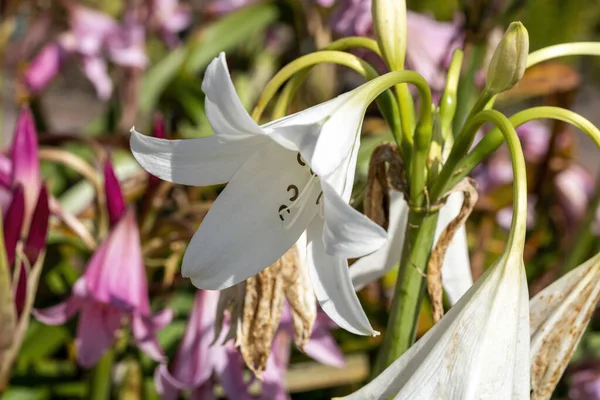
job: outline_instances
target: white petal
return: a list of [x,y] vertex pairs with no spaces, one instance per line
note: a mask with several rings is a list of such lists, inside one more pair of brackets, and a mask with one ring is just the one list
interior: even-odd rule
[[593,312],[600,298],[600,253],[589,260],[552,284],[536,295],[530,302],[531,346],[532,400],[545,400],[549,399],[557,384],[560,377],[567,366],[589,322]]
[[209,121],[216,135],[229,136],[263,135],[263,131],[250,116],[243,106],[236,92],[229,73],[224,52],[212,61],[207,68],[202,85],[202,89],[206,95],[205,100],[205,110]]
[[350,273],[355,289],[359,290],[367,284],[380,278],[399,263],[403,246],[408,218],[409,207],[401,192],[394,190],[390,190],[390,205],[388,235],[388,241],[377,251],[361,258],[350,267]]
[[215,135],[196,139],[170,140],[155,138],[141,134],[132,129],[130,144],[133,155],[143,168],[152,174],[164,180],[185,185],[202,186],[224,183],[230,180],[236,172],[261,145],[269,140],[265,137],[255,136],[233,139],[221,137]]
[[529,327],[527,282],[520,254],[515,254],[512,258],[503,257],[483,275],[448,313],[412,347],[373,381],[345,399],[384,399],[395,395],[398,400],[433,399],[450,399],[473,400],[479,399],[516,400],[529,400]]
[[[455,234],[446,252],[442,268],[442,276],[443,286],[451,305],[454,305],[473,284],[467,243],[466,230],[463,225]],[[435,235],[435,243],[438,240],[441,233],[447,226],[460,212],[463,202],[464,196],[462,192],[454,192],[449,197],[446,204],[440,209]]]
[[340,194],[343,200],[348,203],[350,201],[354,184],[358,153],[360,146],[360,136],[357,135],[351,154],[338,166],[334,172],[321,178],[332,186],[338,194]]
[[279,209],[290,197],[289,186],[293,184],[300,188],[304,187],[310,177],[308,171],[297,163],[295,153],[285,149],[274,142],[270,140],[244,164],[231,180],[212,206],[193,238],[184,256],[182,268],[183,276],[190,277],[194,285],[202,289],[223,289],[238,283],[259,272],[277,260],[297,241],[317,212],[316,201],[319,194],[317,185],[310,185],[307,202],[314,206],[295,209],[289,214],[285,214],[285,218],[293,218],[296,222],[285,226],[280,217]]
[[326,119],[344,103],[348,99],[348,94],[343,94],[333,99],[288,116],[272,121],[260,127],[269,132],[269,136],[283,146],[291,150],[300,151],[303,157],[307,160],[311,160],[318,140],[321,128]]
[[330,174],[337,168],[352,151],[357,136],[360,136],[366,105],[360,96],[353,96],[344,105],[344,107],[338,110],[328,119],[322,127],[317,143],[312,156],[309,160],[312,168],[319,176],[324,176]]
[[323,245],[322,237],[323,221],[317,216],[310,225],[308,231],[308,263],[311,282],[319,303],[328,316],[342,328],[353,333],[363,335],[376,335],[379,333],[373,330],[353,288],[349,273],[347,259],[340,257],[333,257],[327,254]]
[[325,203],[324,206],[324,213],[325,221],[323,231],[323,241],[327,254],[335,256],[342,256],[346,258],[350,258],[359,257],[373,252],[381,248],[387,242],[387,234],[384,229],[361,213],[354,209],[343,200],[328,183],[322,180],[321,187],[323,191]]

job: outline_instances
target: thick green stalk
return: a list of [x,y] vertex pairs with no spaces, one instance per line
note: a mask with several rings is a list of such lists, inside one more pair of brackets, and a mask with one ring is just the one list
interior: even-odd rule
[[437,213],[427,214],[410,210],[406,234],[394,296],[389,319],[382,346],[380,348],[372,374],[375,377],[407,350],[414,342],[416,338],[416,328],[425,287],[424,275],[432,246],[438,215]]
[[98,363],[93,369],[89,381],[89,394],[88,398],[91,400],[109,400],[111,397],[111,381],[112,369],[114,361],[114,349],[109,349]]

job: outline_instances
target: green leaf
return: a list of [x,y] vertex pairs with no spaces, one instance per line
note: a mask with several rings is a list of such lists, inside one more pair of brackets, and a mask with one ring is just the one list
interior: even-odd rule
[[63,326],[52,326],[44,325],[38,322],[32,321],[19,354],[19,362],[22,362],[46,357],[52,354],[68,340],[70,336],[68,329]]
[[45,388],[35,388],[17,387],[13,387],[3,394],[2,400],[45,400],[51,398],[51,394],[49,389]]

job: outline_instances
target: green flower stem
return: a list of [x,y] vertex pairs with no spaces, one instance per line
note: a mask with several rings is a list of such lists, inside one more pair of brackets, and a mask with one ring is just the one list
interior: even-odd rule
[[[529,121],[539,119],[556,119],[573,125],[581,130],[589,136],[600,149],[600,130],[584,117],[572,111],[558,107],[543,106],[531,108],[520,112],[509,118],[513,126],[517,127]],[[446,172],[443,177],[447,180],[440,184],[442,186],[433,193],[441,193],[448,188],[450,188],[469,174],[472,169],[493,152],[503,143],[503,138],[496,128],[486,134],[484,137],[467,156],[458,161],[455,168],[450,173]]]
[[[409,149],[413,146],[413,139],[412,135],[414,124],[415,124],[414,119],[415,112],[413,100],[408,88],[408,85],[404,84],[398,84],[395,88],[400,114],[401,134],[402,140],[396,139],[402,143],[405,143],[405,147]],[[428,104],[426,103],[422,105]]]
[[600,42],[573,42],[546,47],[533,52],[528,55],[527,64],[527,68],[542,62],[552,59],[561,57],[587,55],[596,56],[600,56]]
[[593,249],[594,240],[598,238],[592,231],[592,226],[596,220],[596,214],[597,210],[600,205],[600,174],[596,180],[595,189],[595,193],[589,205],[584,219],[580,227],[572,247],[566,257],[561,269],[562,274],[565,274],[584,262],[589,254]]
[[114,349],[109,349],[98,363],[92,370],[89,382],[89,394],[88,398],[91,400],[109,400],[111,397],[111,381],[112,369],[114,361]]
[[340,51],[330,50],[326,50],[308,54],[297,59],[288,64],[284,67],[268,82],[255,107],[252,113],[252,118],[257,121],[259,120],[266,107],[282,85],[296,74],[307,68],[323,63],[332,63],[342,65],[352,69],[368,79],[373,79],[379,75],[370,64],[354,55]]
[[417,324],[425,287],[425,279],[426,267],[433,242],[438,213],[426,213],[410,210],[408,220],[407,228],[394,295],[386,331],[372,373],[373,379],[406,351],[415,342]]
[[447,74],[446,85],[439,104],[440,110],[440,118],[442,126],[442,134],[445,146],[452,146],[454,140],[452,132],[452,122],[454,119],[457,107],[457,94],[464,54],[461,49],[456,49],[453,54]]
[[[426,180],[426,166],[432,135],[432,123],[425,125],[420,121],[415,130],[412,158],[412,162],[410,170],[410,198],[412,206],[422,206],[426,195],[424,191]],[[428,108],[431,110],[432,104],[423,102],[421,109]]]

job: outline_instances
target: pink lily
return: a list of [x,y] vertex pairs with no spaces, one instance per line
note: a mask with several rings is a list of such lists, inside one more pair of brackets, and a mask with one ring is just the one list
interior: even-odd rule
[[231,341],[226,344],[216,343],[211,345],[214,341],[216,311],[219,297],[219,291],[197,291],[192,311],[188,320],[187,328],[174,360],[170,367],[163,363],[159,365],[155,371],[155,385],[163,400],[177,399],[179,392],[189,389],[192,393],[191,398],[202,399],[214,398],[212,377],[214,372],[221,382],[226,393],[230,398],[243,399],[250,399],[248,392],[248,383],[244,381],[243,373],[244,363],[240,353],[236,351]]
[[171,321],[172,314],[170,309],[166,309],[155,315],[151,314],[145,271],[143,263],[139,233],[133,210],[126,210],[120,187],[109,162],[105,165],[105,181],[109,218],[113,225],[110,233],[93,255],[84,274],[74,285],[71,297],[64,302],[48,308],[34,311],[34,316],[42,322],[51,325],[63,324],[79,311],[80,315],[76,344],[78,351],[78,362],[85,367],[93,366],[114,342],[117,331],[125,318],[131,320],[133,336],[138,346],[152,358],[160,362],[165,358],[157,342],[155,333]]
[[83,72],[94,86],[99,97],[104,100],[109,98],[114,88],[108,72],[106,58],[120,66],[139,68],[144,68],[147,63],[147,58],[144,48],[145,35],[144,28],[134,19],[122,25],[107,15],[89,8],[76,4],[67,3],[71,29],[59,35],[56,41],[45,46],[31,63],[24,75],[25,83],[33,93],[40,92],[60,71],[69,55],[77,54],[82,60]]
[[185,5],[179,4],[178,0],[154,0],[152,4],[152,13],[154,21],[156,24],[159,32],[166,44],[173,46],[178,43],[177,33],[184,30],[190,23],[192,18],[191,12]]
[[[169,366],[162,364],[155,370],[155,384],[163,400],[176,399],[179,392],[186,390],[192,390],[192,399],[213,399],[213,373],[222,385],[228,397],[234,399],[255,399],[247,392],[252,381],[244,380],[244,363],[240,353],[236,350],[232,340],[222,343],[214,338],[215,320],[219,296],[219,291],[197,291],[194,307],[188,321],[187,328],[173,363]],[[288,365],[293,327],[290,310],[286,305],[280,327],[272,346],[272,351],[267,363],[267,367],[262,375],[263,381],[260,399],[288,399],[284,383],[285,374]],[[322,313],[317,319],[312,337],[305,347],[306,353],[318,361],[338,367],[343,366],[343,355],[328,331],[334,324]]]
[[[279,330],[274,338],[269,358],[267,362],[267,367],[262,375],[263,382],[260,400],[285,400],[289,399],[285,386],[285,377],[289,362],[291,350],[291,344],[294,333],[292,317],[290,307],[286,304],[283,311]],[[341,368],[345,365],[343,354],[329,331],[338,327],[325,313],[319,312],[316,319],[310,339],[304,347],[305,353],[313,359],[323,364]]]

